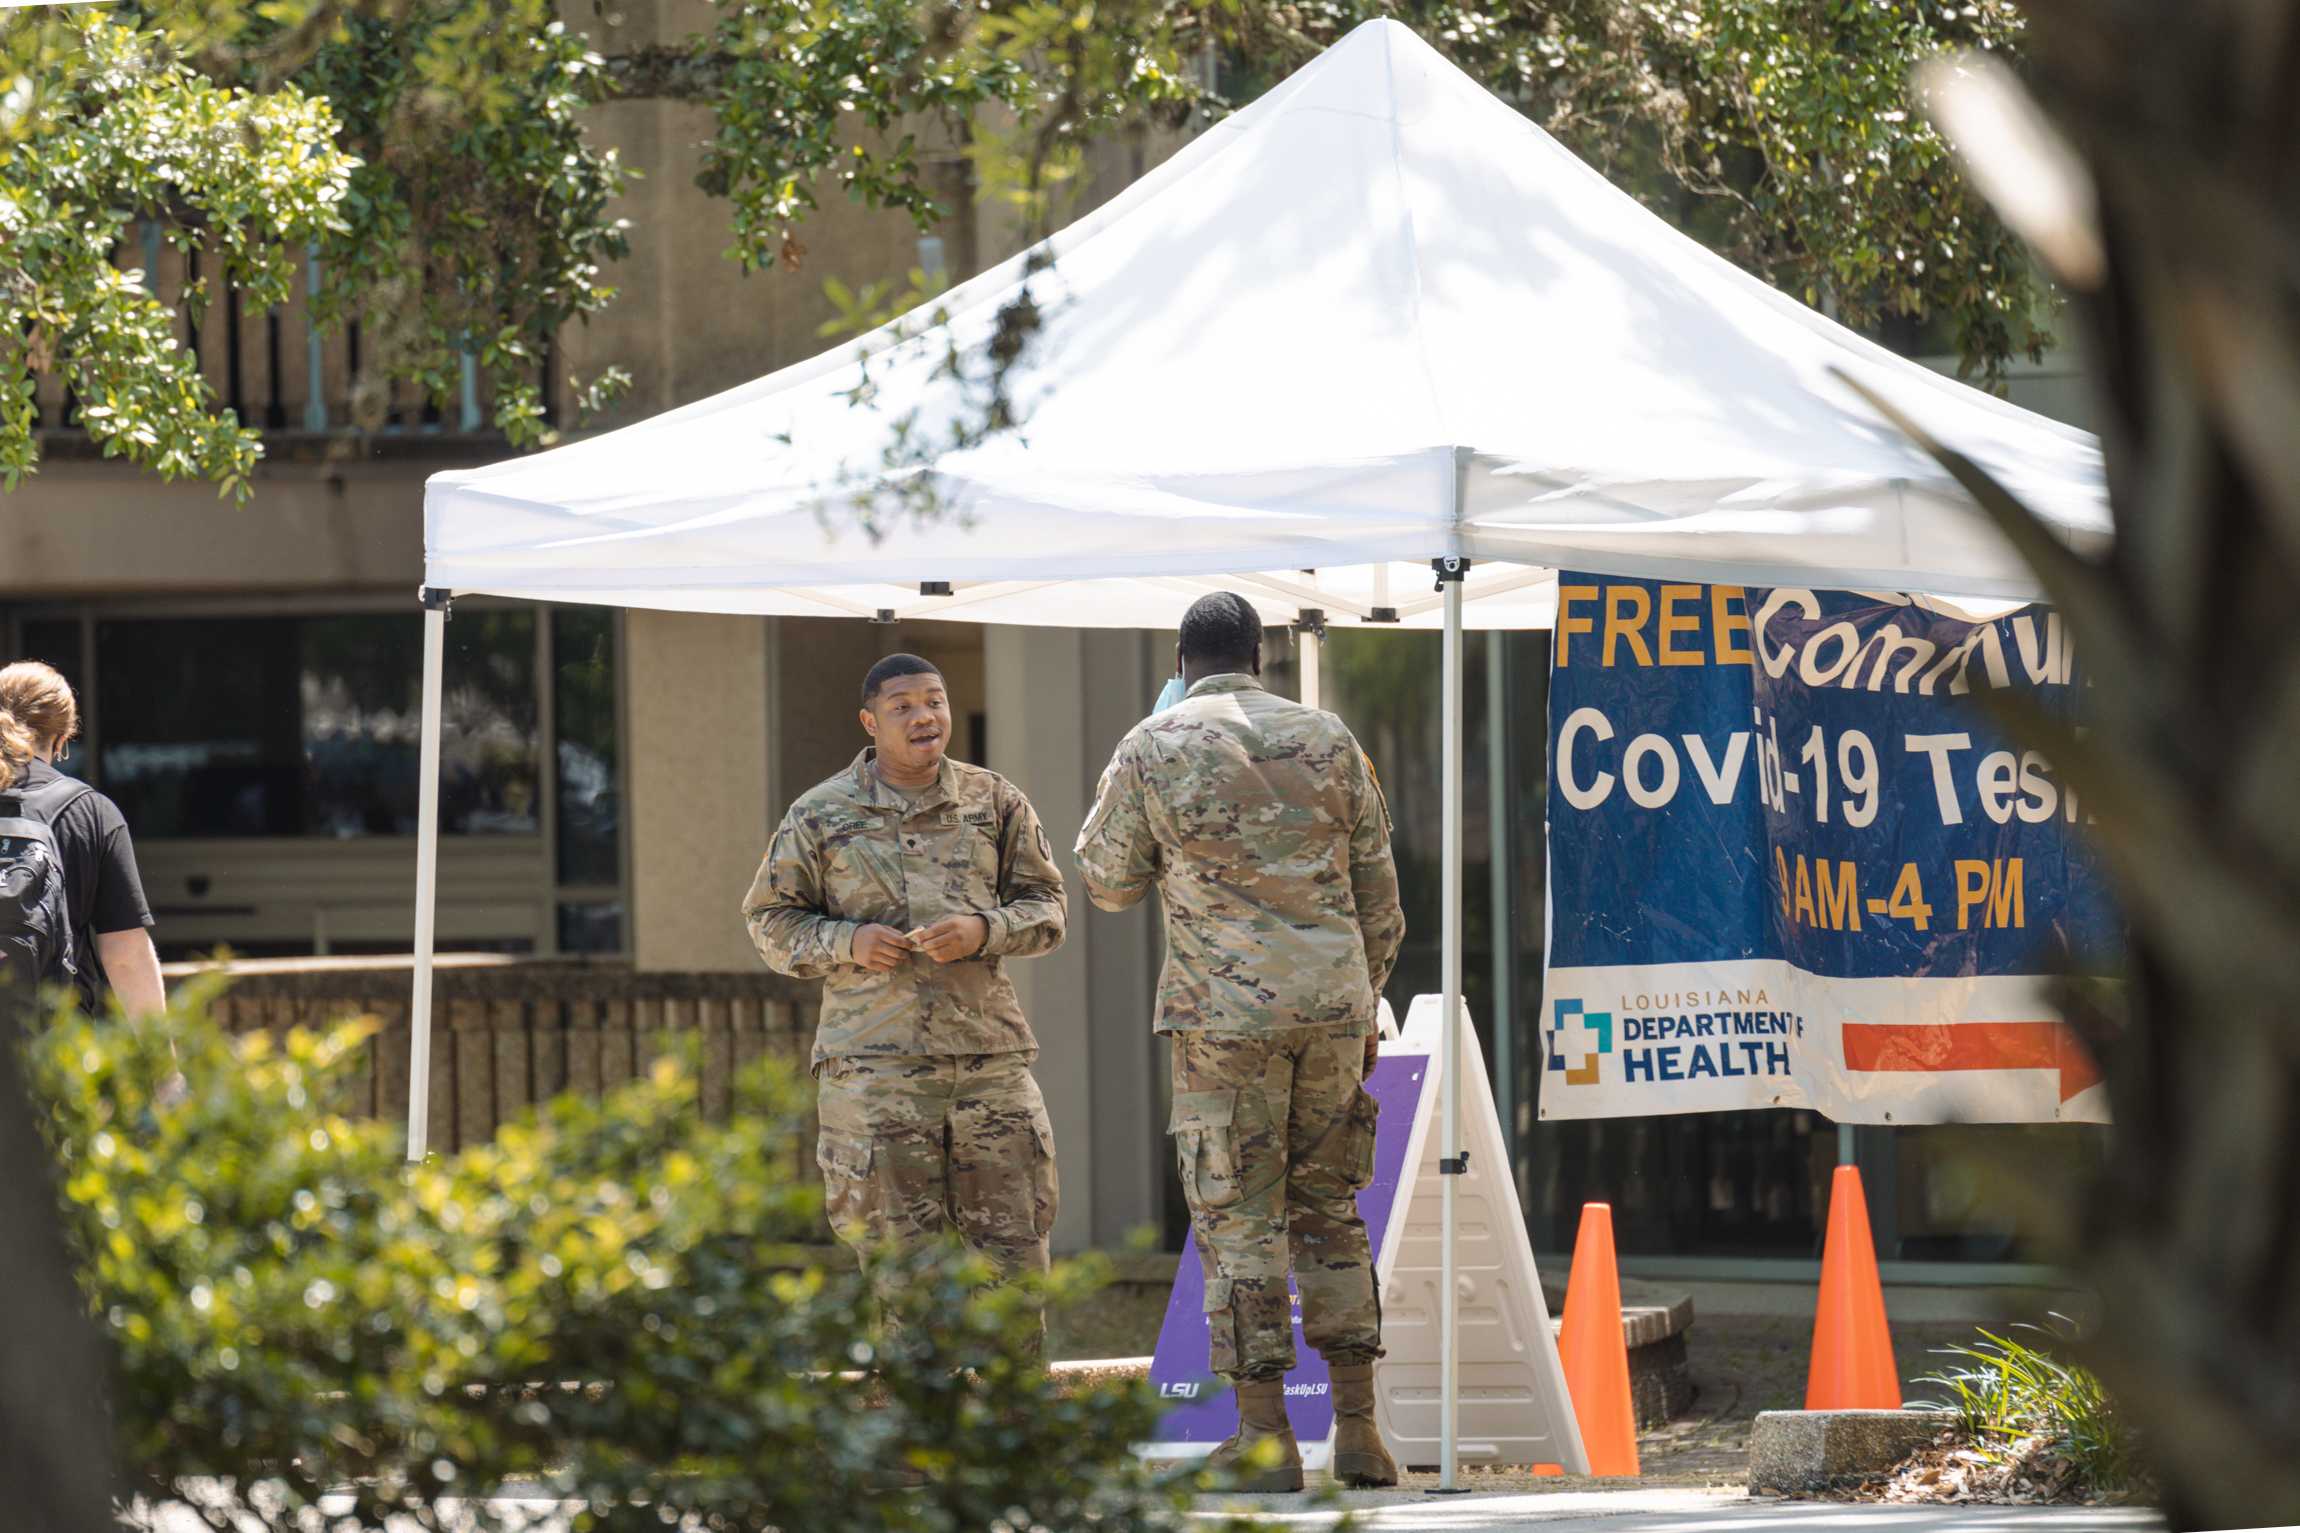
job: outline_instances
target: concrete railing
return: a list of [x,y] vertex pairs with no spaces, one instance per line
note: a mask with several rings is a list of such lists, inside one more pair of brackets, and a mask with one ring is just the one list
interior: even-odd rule
[[[504,1121],[567,1090],[597,1096],[641,1074],[682,1036],[700,1037],[702,1110],[715,1117],[728,1111],[734,1074],[761,1055],[779,1056],[802,1070],[810,1052],[817,1011],[815,988],[770,974],[637,973],[625,965],[443,954],[436,967],[429,1142],[443,1152],[487,1141]],[[347,1110],[395,1119],[405,1115],[409,1090],[411,959],[382,957],[255,960],[166,966],[170,984],[221,968],[232,980],[215,1009],[216,1020],[234,1031],[314,1026],[360,1015],[382,1023],[350,1088]],[[817,1178],[811,1121],[781,1169],[808,1182]]]

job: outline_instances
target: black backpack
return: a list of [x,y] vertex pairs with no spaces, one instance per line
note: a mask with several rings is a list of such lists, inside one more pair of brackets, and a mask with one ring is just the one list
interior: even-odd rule
[[86,785],[67,778],[22,792],[0,789],[0,984],[81,983],[61,859],[52,828],[57,816],[91,789]]

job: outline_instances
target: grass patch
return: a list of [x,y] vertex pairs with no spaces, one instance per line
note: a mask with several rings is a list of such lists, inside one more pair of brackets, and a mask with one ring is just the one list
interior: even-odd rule
[[2130,1428],[2122,1421],[2096,1374],[2048,1349],[2073,1350],[2079,1338],[2076,1326],[2063,1315],[2053,1314],[2050,1327],[2015,1325],[2008,1331],[2030,1333],[2034,1340],[1980,1329],[1978,1341],[1951,1345],[1936,1353],[1957,1361],[1915,1382],[1940,1388],[1945,1398],[1930,1403],[1955,1412],[1972,1447],[1991,1462],[2010,1466],[2043,1448],[2068,1460],[2082,1489],[2093,1495],[2122,1495],[2136,1488],[2141,1477]]

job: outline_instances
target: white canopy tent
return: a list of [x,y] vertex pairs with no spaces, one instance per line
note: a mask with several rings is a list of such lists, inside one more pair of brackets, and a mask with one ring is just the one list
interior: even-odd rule
[[[1861,405],[1836,372],[1859,380],[1986,467],[2075,545],[2100,544],[2111,532],[2094,440],[1967,388],[1862,340],[1685,239],[1395,22],[1373,21],[1051,242],[1059,264],[1028,280],[1044,326],[1012,380],[1024,422],[1010,433],[936,452],[973,413],[968,385],[983,343],[1028,275],[1020,256],[946,294],[947,331],[903,322],[747,385],[552,452],[431,478],[426,493],[427,628],[409,1154],[425,1150],[443,604],[449,593],[697,611],[1171,628],[1189,599],[1224,585],[1253,599],[1267,619],[1443,628],[1445,1154],[1460,1153],[1456,1018],[1461,976],[1461,632],[1549,625],[1558,568],[1752,585],[1797,584],[2012,600],[2036,594],[2029,573],[1946,473]],[[1445,1476],[1454,1475],[1453,1313],[1445,1313]],[[940,515],[885,514],[895,496],[927,486]],[[883,536],[860,525],[860,501],[878,506]]]

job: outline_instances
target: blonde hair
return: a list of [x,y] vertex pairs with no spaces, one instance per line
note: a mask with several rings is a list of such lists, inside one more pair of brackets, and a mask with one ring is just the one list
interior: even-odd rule
[[0,789],[12,785],[43,747],[59,746],[73,738],[78,732],[77,704],[69,684],[53,667],[38,661],[20,661],[0,669]]

